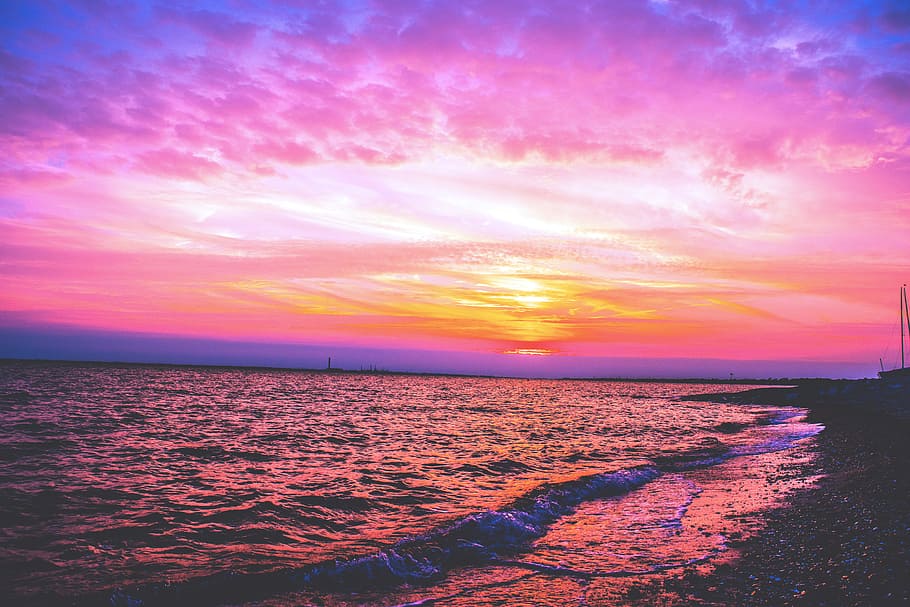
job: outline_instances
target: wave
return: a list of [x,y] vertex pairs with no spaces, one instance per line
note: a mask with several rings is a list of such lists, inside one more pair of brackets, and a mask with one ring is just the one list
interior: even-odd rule
[[613,472],[590,475],[566,482],[543,485],[503,508],[471,514],[427,534],[406,538],[379,552],[358,558],[318,563],[298,569],[256,574],[222,573],[172,584],[156,584],[113,592],[104,603],[115,607],[154,607],[160,605],[215,605],[225,601],[254,600],[281,593],[309,589],[325,591],[343,591],[382,590],[408,583],[426,583],[439,579],[454,568],[481,565],[522,552],[535,540],[544,535],[550,526],[585,501],[621,495],[642,486],[660,475],[661,471],[656,466],[643,466]]
[[749,424],[745,423],[731,422],[723,422],[714,426],[713,431],[724,434],[735,434],[749,427]]
[[[319,592],[345,592],[382,591],[406,584],[423,585],[439,580],[453,569],[492,564],[515,566],[544,571],[550,566],[513,560],[516,555],[526,551],[559,519],[570,514],[583,502],[623,495],[645,485],[663,474],[711,466],[735,457],[788,448],[800,439],[818,432],[821,427],[810,427],[753,446],[732,448],[713,437],[706,438],[696,448],[682,452],[668,452],[653,459],[653,463],[612,472],[599,473],[564,482],[544,484],[502,508],[470,514],[425,534],[406,538],[373,554],[312,564],[298,568],[262,573],[242,573],[226,572],[176,583],[146,585],[107,594],[103,603],[115,607],[154,607],[160,605],[213,605],[258,600],[284,593],[311,590]],[[556,568],[551,572],[580,577],[584,573]],[[647,573],[615,571],[595,575],[617,576]],[[771,423],[782,423],[792,417],[786,416]],[[80,605],[102,604],[98,601],[76,603]],[[359,508],[374,504],[355,504]]]
[[761,442],[755,444],[738,446],[731,450],[730,457],[734,457],[763,454],[786,450],[791,448],[800,441],[811,437],[819,433],[824,427],[819,424],[807,424],[798,431],[794,431],[786,435],[771,437]]
[[183,456],[190,457],[206,461],[221,461],[233,459],[240,459],[252,462],[264,462],[277,460],[277,456],[262,453],[257,451],[248,451],[240,449],[231,449],[222,447],[218,445],[192,444],[173,448],[172,451]]
[[530,470],[531,466],[519,461],[508,458],[501,459],[477,464],[466,463],[458,467],[456,471],[479,475],[494,476],[501,476],[505,474],[524,472]]
[[678,472],[715,465],[724,461],[732,456],[733,452],[729,446],[715,437],[705,437],[699,441],[698,445],[684,452],[672,452],[652,458],[663,472]]
[[585,501],[624,494],[656,478],[660,473],[657,468],[649,466],[589,476],[563,483],[542,486],[502,509],[477,513],[462,518],[448,526],[425,535],[405,539],[376,554],[352,560],[320,565],[304,573],[299,579],[304,585],[326,590],[355,590],[429,581],[456,567],[482,564],[502,556],[512,555],[528,547],[532,541],[544,535],[549,526]]

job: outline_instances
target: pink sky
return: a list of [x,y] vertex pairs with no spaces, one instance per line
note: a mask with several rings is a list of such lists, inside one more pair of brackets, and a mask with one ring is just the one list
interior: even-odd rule
[[[325,2],[316,9],[234,1],[188,10],[136,4],[123,8],[91,2],[4,5],[0,59],[0,325],[20,336],[1,355],[79,356],[70,349],[27,350],[28,334],[156,336],[315,346],[458,353],[494,374],[535,352],[548,353],[554,369],[570,362],[584,374],[621,375],[609,358],[647,358],[660,376],[662,358],[792,362],[808,373],[868,375],[898,362],[897,287],[910,279],[910,12],[903,3],[772,3],[704,2]],[[171,353],[159,347],[145,358],[168,359]]]

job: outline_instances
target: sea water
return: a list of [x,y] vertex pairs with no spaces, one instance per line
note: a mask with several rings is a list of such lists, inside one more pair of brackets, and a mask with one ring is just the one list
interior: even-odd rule
[[[710,559],[724,550],[736,512],[755,495],[747,480],[755,458],[805,444],[821,427],[803,422],[803,409],[684,401],[682,395],[741,389],[737,386],[299,372],[281,370],[5,362],[0,369],[0,591],[15,604],[139,605],[348,604],[566,604],[592,580],[646,575]],[[720,506],[704,497],[712,492],[728,496]],[[725,470],[721,488],[706,470]]]

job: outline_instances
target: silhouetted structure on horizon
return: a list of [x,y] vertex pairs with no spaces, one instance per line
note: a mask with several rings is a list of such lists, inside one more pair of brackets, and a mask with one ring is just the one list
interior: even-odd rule
[[905,368],[905,334],[904,330],[906,321],[907,335],[910,338],[910,307],[908,307],[907,288],[905,283],[900,290],[900,325],[901,335],[900,339],[901,353],[901,367],[886,372],[883,368],[879,373],[879,378],[886,380],[891,380],[905,378],[910,378],[910,368]]

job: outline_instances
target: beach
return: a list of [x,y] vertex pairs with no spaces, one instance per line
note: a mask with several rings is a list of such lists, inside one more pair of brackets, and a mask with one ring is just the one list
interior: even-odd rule
[[761,528],[756,534],[731,543],[728,555],[714,564],[690,567],[658,580],[640,579],[626,586],[622,600],[629,605],[837,605],[905,605],[910,603],[910,553],[910,474],[910,423],[907,416],[910,405],[906,386],[873,381],[812,381],[793,389],[772,388],[752,390],[739,394],[705,398],[754,403],[794,403],[810,407],[809,421],[824,424],[825,430],[815,437],[817,458],[813,464],[822,478],[812,486],[792,493],[782,506],[759,514]]

